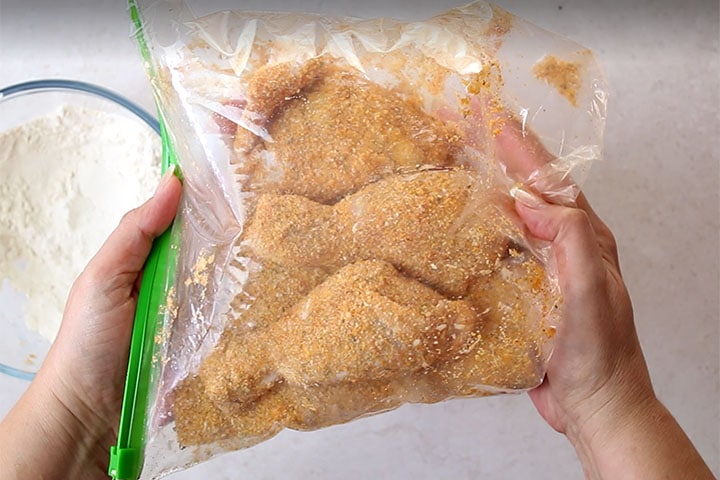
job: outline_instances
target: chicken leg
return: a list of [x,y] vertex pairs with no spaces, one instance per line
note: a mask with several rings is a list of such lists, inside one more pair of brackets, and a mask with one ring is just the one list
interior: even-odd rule
[[321,59],[314,59],[299,65],[285,63],[261,69],[250,78],[246,111],[249,121],[239,125],[235,137],[236,169],[244,189],[260,193],[298,194],[320,203],[331,203],[371,182],[402,169],[413,169],[420,165],[446,166],[452,162],[451,154],[461,138],[449,126],[424,112],[416,103],[371,82],[354,69],[329,64]]
[[254,216],[245,236],[245,242],[258,258],[290,266],[339,266],[360,260],[379,259],[392,264],[404,273],[429,285],[445,295],[455,297],[465,295],[469,287],[478,277],[489,274],[500,259],[507,255],[508,237],[518,234],[514,226],[494,205],[490,198],[479,195],[478,181],[466,170],[429,170],[418,173],[391,176],[368,186],[332,206],[323,205],[296,195],[260,195]]
[[387,379],[429,368],[443,358],[457,356],[472,339],[476,318],[474,310],[464,301],[451,301],[421,283],[403,276],[387,263],[379,261],[364,261],[346,266],[310,292],[306,298],[295,305],[282,319],[265,329],[249,332],[233,341],[221,341],[199,370],[209,397],[216,400],[231,400],[238,403],[251,402],[278,383],[308,386]]

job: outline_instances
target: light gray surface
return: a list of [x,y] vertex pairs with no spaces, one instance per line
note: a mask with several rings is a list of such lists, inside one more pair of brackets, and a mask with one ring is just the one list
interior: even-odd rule
[[[637,326],[658,394],[686,430],[717,476],[720,472],[720,431],[719,338],[720,297],[719,100],[718,2],[696,0],[669,7],[662,2],[636,1],[623,6],[587,0],[575,2],[506,0],[497,2],[507,9],[594,49],[606,70],[612,88],[606,136],[606,159],[595,167],[585,190],[593,204],[617,235],[625,277],[634,302]],[[581,469],[565,439],[545,425],[524,395],[473,400],[459,400],[431,406],[410,406],[379,416],[309,434],[287,432],[253,449],[225,456],[170,478],[325,479],[405,478],[422,479],[449,478],[581,478]],[[52,7],[36,1],[0,0],[0,86],[34,78],[65,77],[97,83],[118,91],[152,110],[152,100],[121,0],[58,1]],[[333,13],[420,18],[466,2],[453,0],[298,2],[242,2],[254,7],[306,9]],[[26,385],[3,376],[0,380],[0,415],[4,415]]]

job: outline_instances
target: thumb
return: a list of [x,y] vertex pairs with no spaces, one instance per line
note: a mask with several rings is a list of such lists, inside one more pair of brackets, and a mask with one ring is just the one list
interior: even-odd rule
[[511,193],[515,199],[516,211],[532,236],[551,243],[556,264],[559,283],[564,295],[592,293],[604,279],[605,270],[597,237],[588,214],[583,209],[550,204],[525,190],[514,189]]
[[154,195],[141,206],[125,214],[119,224],[87,266],[85,272],[91,278],[109,278],[127,277],[131,286],[143,267],[152,246],[153,240],[167,229],[175,216],[179,202],[182,188],[180,182],[174,174],[174,168],[170,168],[164,175],[160,182]]

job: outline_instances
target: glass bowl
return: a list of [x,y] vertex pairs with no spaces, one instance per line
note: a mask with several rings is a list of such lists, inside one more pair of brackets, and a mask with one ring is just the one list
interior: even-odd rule
[[[79,106],[131,118],[146,125],[159,135],[160,129],[157,120],[146,111],[129,100],[105,88],[83,82],[51,79],[26,82],[13,85],[0,89],[0,133],[7,130],[56,111],[63,105]],[[23,311],[27,302],[33,302],[22,293],[13,289],[0,271],[0,374],[31,381],[52,344],[38,333],[29,329],[26,325]]]

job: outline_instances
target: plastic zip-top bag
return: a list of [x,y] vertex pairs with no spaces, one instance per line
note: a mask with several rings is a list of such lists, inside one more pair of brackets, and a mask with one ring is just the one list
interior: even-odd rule
[[[163,131],[165,162],[178,164],[184,180],[184,194],[174,228],[157,242],[143,275],[118,442],[111,452],[110,474],[117,479],[156,478],[225,452],[250,447],[285,429],[313,430],[396,408],[405,403],[430,403],[452,398],[525,391],[543,380],[562,300],[549,260],[548,246],[528,239],[514,212],[511,189],[521,186],[560,203],[573,201],[591,163],[600,157],[606,95],[604,80],[591,52],[572,41],[553,35],[482,1],[418,22],[325,17],[316,15],[225,11],[197,18],[182,1],[130,0],[131,12],[157,101]],[[514,161],[514,150],[541,154],[548,163],[531,171]]]

